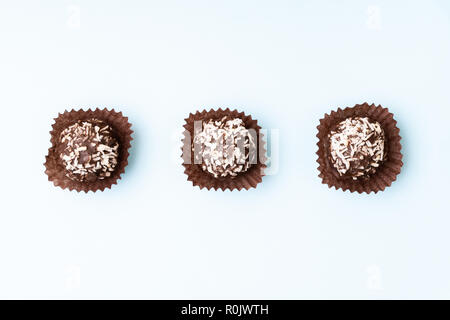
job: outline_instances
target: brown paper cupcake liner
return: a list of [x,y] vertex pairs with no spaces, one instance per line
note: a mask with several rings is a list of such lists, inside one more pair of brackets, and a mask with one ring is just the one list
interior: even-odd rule
[[[123,174],[128,163],[129,154],[128,150],[131,146],[132,136],[131,124],[128,122],[128,118],[123,116],[121,112],[115,112],[114,109],[109,110],[105,109],[98,109],[85,111],[81,110],[75,111],[76,110],[66,111],[55,118],[55,122],[52,126],[53,130],[50,132],[51,136],[51,146],[46,157],[45,168],[45,172],[48,176],[48,180],[53,182],[54,185],[65,189],[87,192],[91,191],[95,192],[99,190],[103,191],[107,188],[111,188],[112,185],[117,184],[117,180],[121,179],[121,174]],[[66,176],[66,172],[58,158],[59,156],[56,151],[60,134],[66,128],[80,120],[88,120],[93,118],[101,120],[110,125],[113,129],[117,137],[120,146],[119,151],[118,163],[112,175],[102,180],[97,180],[92,182],[86,181],[81,182],[72,180]]]
[[[261,129],[256,120],[240,111],[227,109],[223,110],[222,109],[198,112],[191,114],[184,120],[186,121],[184,134],[182,151],[183,165],[185,168],[185,173],[188,177],[187,180],[192,182],[193,186],[197,186],[201,189],[205,188],[209,190],[212,189],[216,190],[220,189],[224,192],[227,188],[231,191],[236,189],[238,190],[254,188],[261,182],[264,175],[264,170],[266,167],[266,156],[265,143],[260,132]],[[214,119],[220,120],[225,116],[242,119],[247,129],[252,129],[256,131],[258,139],[257,144],[257,163],[253,164],[246,172],[239,173],[236,177],[222,177],[216,178],[207,172],[203,171],[200,164],[195,164],[191,144],[194,137],[194,122],[198,121]]]
[[[339,108],[336,112],[332,111],[330,115],[325,114],[324,118],[320,120],[320,124],[317,128],[318,132],[317,136],[319,140],[317,144],[319,148],[317,152],[319,168],[319,177],[322,178],[322,183],[343,191],[350,190],[350,192],[367,193],[383,191],[386,187],[391,186],[392,182],[396,180],[397,176],[400,172],[403,164],[402,157],[399,130],[396,125],[397,123],[388,109],[381,106],[370,105],[366,103],[352,107],[348,107],[343,110]],[[380,166],[374,174],[365,179],[358,180],[346,179],[342,179],[334,167],[329,160],[329,140],[328,135],[332,128],[342,121],[350,117],[367,117],[380,123],[385,133],[387,153],[387,159]]]

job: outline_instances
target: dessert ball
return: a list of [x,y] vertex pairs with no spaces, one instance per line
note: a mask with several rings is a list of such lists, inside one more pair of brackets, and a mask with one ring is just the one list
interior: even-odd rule
[[104,179],[111,176],[115,169],[118,163],[119,151],[119,144],[112,127],[103,121],[96,119],[81,120],[73,124],[62,131],[59,138],[59,144],[58,148],[59,158],[66,171],[66,176],[72,180],[82,182],[91,182]]
[[194,153],[194,163],[201,165],[202,169],[217,178],[226,177],[234,177],[241,173],[245,172],[252,166],[254,157],[256,153],[256,136],[246,129],[245,124],[241,118],[231,118],[226,116],[218,120],[211,119],[203,122],[201,131],[195,134],[192,145],[192,150]]
[[341,177],[353,178],[353,180],[364,179],[375,173],[380,166],[386,159],[386,151],[385,153],[386,142],[384,130],[378,122],[372,120],[367,117],[352,117],[346,119],[338,124],[328,135],[329,141],[329,147],[330,161]]

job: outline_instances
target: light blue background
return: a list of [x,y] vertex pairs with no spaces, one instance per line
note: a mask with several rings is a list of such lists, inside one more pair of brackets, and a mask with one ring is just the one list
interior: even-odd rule
[[[0,97],[2,146],[0,160],[0,298],[239,298],[267,299],[333,298],[450,298],[450,220],[448,207],[449,163],[450,3],[445,1],[108,1],[5,1],[0,2]],[[204,107],[233,107],[252,115],[264,128],[280,130],[279,173],[266,177],[257,189],[246,192],[213,192],[191,187],[178,160],[181,129],[185,116]],[[401,130],[404,159],[404,169],[393,186],[380,194],[362,195],[332,190],[321,184],[316,167],[316,125],[325,112],[367,101],[383,105],[393,112]],[[79,194],[56,188],[46,180],[43,164],[49,144],[52,119],[67,108],[112,106],[128,115],[135,131],[130,163],[120,183],[104,193]]]

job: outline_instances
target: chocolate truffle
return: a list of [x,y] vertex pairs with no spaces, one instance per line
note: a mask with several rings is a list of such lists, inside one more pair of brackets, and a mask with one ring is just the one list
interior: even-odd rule
[[237,110],[223,109],[198,111],[190,114],[185,120],[182,153],[183,164],[188,180],[201,189],[228,190],[248,190],[256,187],[262,180],[266,166],[265,144],[259,123],[251,116]]
[[395,181],[402,168],[401,138],[394,115],[386,108],[379,105],[364,103],[351,107],[341,108],[324,115],[317,127],[318,131],[317,135],[318,141],[317,159],[319,175],[323,184],[346,191],[371,194],[383,191]]
[[98,119],[93,118],[88,120],[80,120],[66,128],[60,134],[57,149],[58,155],[62,165],[65,170],[65,176],[74,181],[83,182],[87,181],[92,182],[98,180],[102,180],[111,176],[115,169],[118,163],[119,151],[119,144],[117,139],[111,126],[104,122]]
[[330,162],[337,171],[340,177],[354,179],[352,180],[364,179],[374,174],[386,158],[386,154],[385,150],[386,142],[384,131],[379,122],[371,120],[367,117],[350,117],[337,124],[333,130],[328,134],[329,142],[329,154]]
[[244,121],[239,118],[234,118],[225,116],[218,120],[210,119],[202,122],[202,130],[195,134],[192,145],[192,150],[194,153],[194,160],[196,164],[201,164],[201,169],[215,177],[213,178],[235,177],[239,174],[247,171],[252,165],[251,156],[251,152],[256,150],[256,143],[255,139],[246,127]]

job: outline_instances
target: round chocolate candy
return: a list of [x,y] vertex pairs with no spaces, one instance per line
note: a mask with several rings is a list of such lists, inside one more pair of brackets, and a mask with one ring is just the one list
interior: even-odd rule
[[246,172],[251,166],[250,156],[252,151],[256,151],[256,144],[255,137],[246,129],[245,124],[242,119],[225,116],[219,120],[210,119],[202,123],[202,131],[195,134],[192,145],[192,150],[194,153],[194,162],[201,165],[202,169],[217,178],[222,177],[234,177],[241,173]]
[[386,154],[385,150],[386,142],[384,131],[379,123],[366,117],[350,117],[339,123],[329,134],[330,161],[341,177],[353,178],[353,180],[364,179],[375,173],[382,163],[386,158]]
[[80,120],[63,130],[59,137],[59,145],[57,150],[59,154],[59,158],[66,171],[66,176],[72,180],[81,182],[88,181],[90,182],[104,179],[111,176],[115,169],[118,163],[119,151],[119,144],[116,138],[112,127],[100,120],[96,119]]

